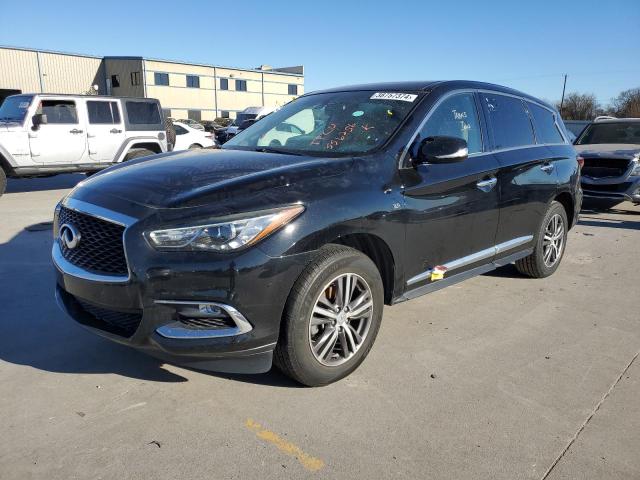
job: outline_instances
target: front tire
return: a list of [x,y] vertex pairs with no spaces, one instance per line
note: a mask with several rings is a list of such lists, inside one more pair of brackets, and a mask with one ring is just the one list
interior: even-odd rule
[[0,197],[3,195],[6,190],[7,182],[7,178],[3,168],[1,166],[0,168]]
[[535,278],[541,278],[548,277],[556,271],[560,263],[564,253],[566,245],[568,226],[567,214],[562,204],[554,200],[550,205],[535,238],[535,246],[532,254],[515,262],[516,268],[522,274]]
[[383,286],[379,271],[373,262],[361,252],[345,246],[332,245],[322,249],[319,255],[304,271],[294,285],[286,304],[279,340],[274,353],[274,361],[281,371],[298,382],[308,386],[319,386],[329,384],[347,376],[357,368],[366,357],[373,345],[381,323],[384,298]]

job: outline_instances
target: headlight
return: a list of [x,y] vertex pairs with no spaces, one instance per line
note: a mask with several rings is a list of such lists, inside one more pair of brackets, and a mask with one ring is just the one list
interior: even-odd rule
[[640,159],[638,160],[637,160],[635,165],[630,175],[633,176],[640,176]]
[[151,231],[146,235],[149,242],[153,247],[163,250],[194,250],[223,252],[236,250],[256,243],[290,222],[304,211],[304,207],[300,205],[289,207],[226,222],[171,229]]

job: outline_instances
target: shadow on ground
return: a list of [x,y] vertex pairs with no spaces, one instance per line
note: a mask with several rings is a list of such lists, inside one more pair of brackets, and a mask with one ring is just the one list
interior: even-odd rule
[[[54,268],[50,261],[51,241],[51,228],[43,230],[39,223],[35,230],[29,225],[8,242],[0,244],[0,304],[2,308],[0,318],[0,357],[3,361],[51,372],[79,374],[99,374],[112,373],[128,377],[157,382],[186,382],[187,378],[162,368],[165,363],[132,348],[109,341],[87,331],[58,309],[54,297],[55,277]],[[242,382],[285,387],[299,386],[274,369],[269,373],[261,375],[236,375],[207,372],[202,372],[210,375]]]
[[38,178],[8,179],[6,192],[7,194],[50,190],[69,189],[75,187],[78,183],[87,177],[83,174],[65,174],[50,177]]

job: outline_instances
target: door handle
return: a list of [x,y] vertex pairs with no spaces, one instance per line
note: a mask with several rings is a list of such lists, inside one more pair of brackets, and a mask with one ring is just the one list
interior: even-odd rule
[[491,177],[491,178],[477,182],[476,184],[477,188],[484,192],[489,192],[494,188],[497,183],[497,178],[495,177]]
[[545,163],[539,168],[543,171],[548,174],[551,174],[553,171],[555,167],[554,166],[552,163]]
[[83,130],[75,129],[75,127],[72,131],[71,129],[70,132],[72,134],[82,134],[83,132]]
[[110,133],[113,134],[117,134],[122,133],[122,130],[114,128],[110,130]]

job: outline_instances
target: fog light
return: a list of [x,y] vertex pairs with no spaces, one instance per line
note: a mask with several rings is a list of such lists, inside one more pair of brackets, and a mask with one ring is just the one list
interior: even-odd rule
[[208,304],[200,304],[199,307],[199,312],[204,315],[211,316],[221,316],[223,312],[222,313],[222,309],[214,305]]

